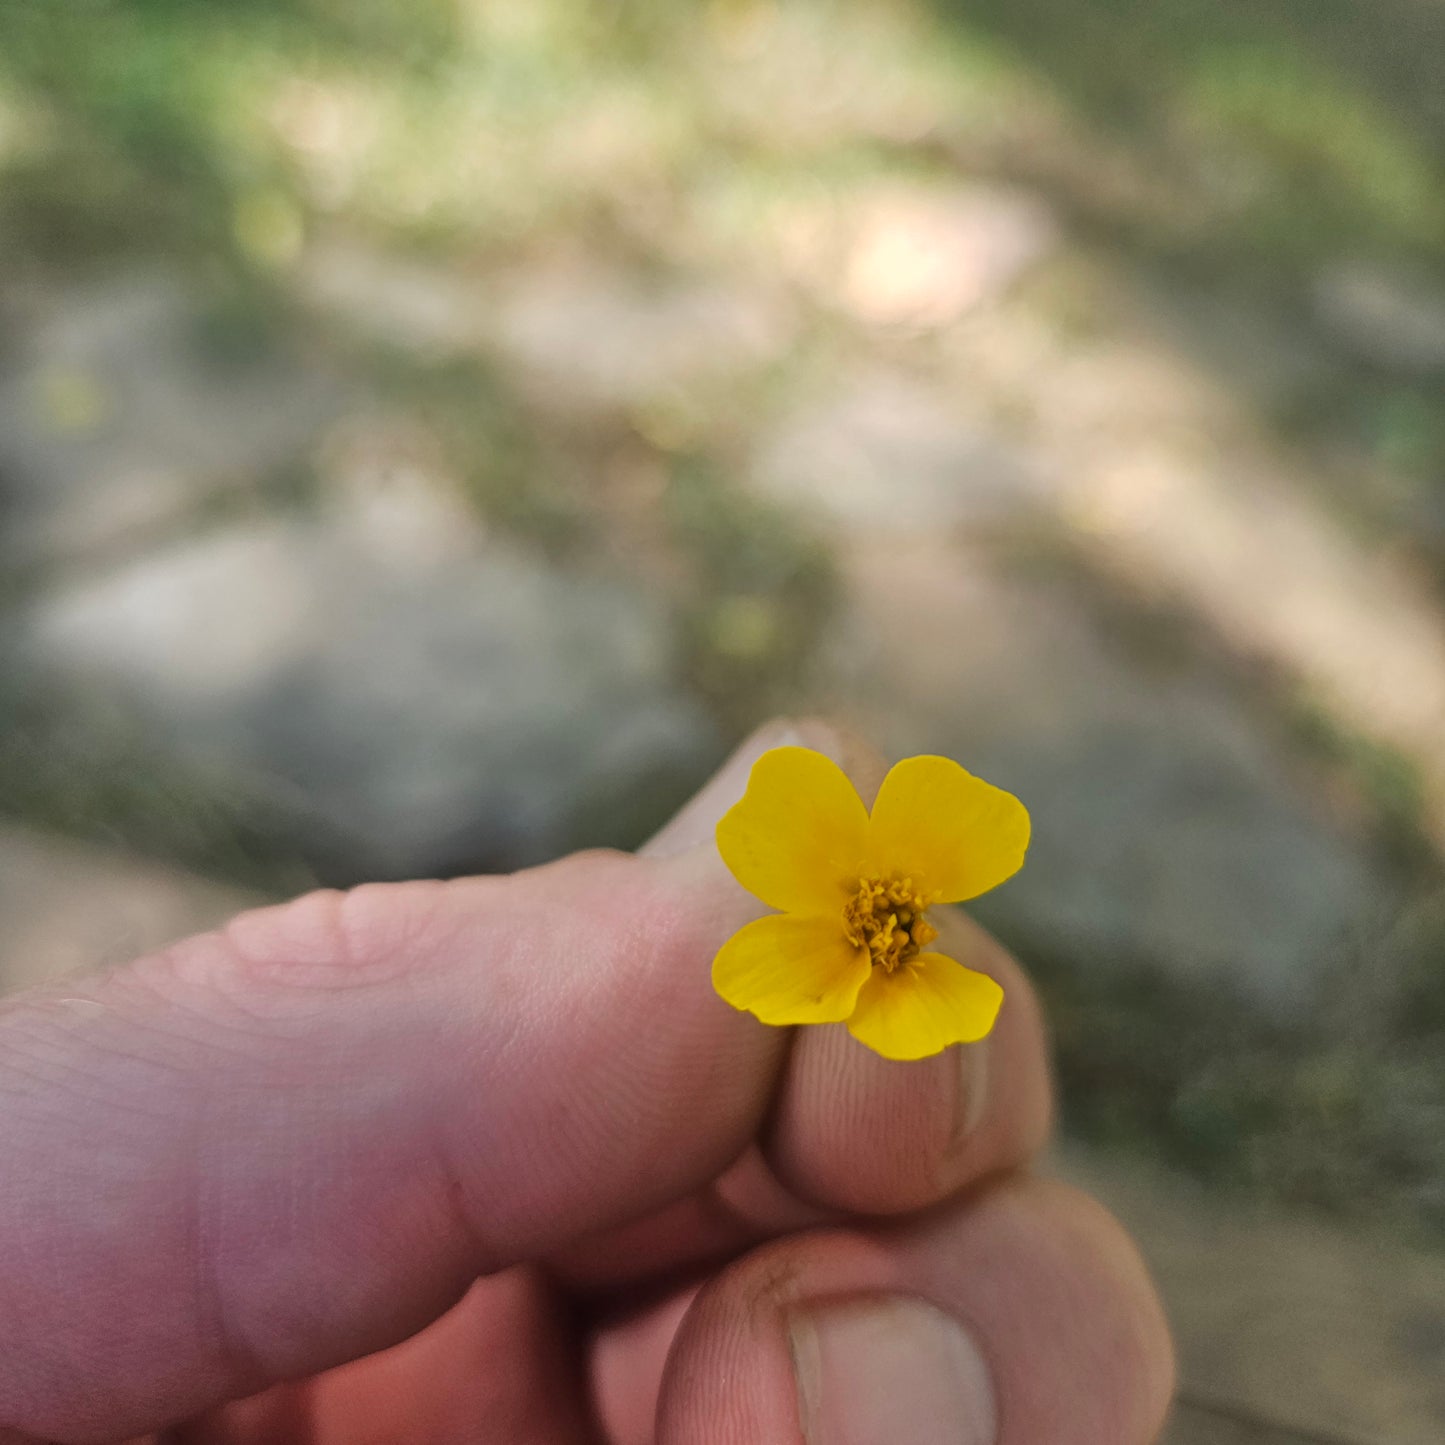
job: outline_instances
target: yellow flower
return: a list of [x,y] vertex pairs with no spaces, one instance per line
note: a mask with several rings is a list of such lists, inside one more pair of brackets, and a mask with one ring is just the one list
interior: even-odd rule
[[713,985],[724,1000],[774,1026],[845,1021],[855,1038],[889,1059],[918,1059],[987,1035],[1004,998],[998,983],[940,953],[925,951],[938,934],[925,915],[929,906],[975,898],[1011,877],[1023,863],[1030,833],[1029,813],[1014,796],[978,779],[949,759],[930,755],[905,759],[890,770],[869,813],[844,772],[826,756],[804,747],[784,747],[763,754],[752,770],[746,793],[716,826],[717,845],[723,860],[743,887],[779,912],[747,924],[724,945],[713,962]]

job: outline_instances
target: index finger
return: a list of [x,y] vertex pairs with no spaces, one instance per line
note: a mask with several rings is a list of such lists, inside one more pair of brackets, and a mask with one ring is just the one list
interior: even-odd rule
[[111,1439],[148,1430],[279,1380],[323,1369],[404,1339],[453,1305],[477,1275],[555,1247],[578,1233],[647,1211],[717,1173],[755,1131],[774,1085],[785,1039],[732,1012],[706,987],[706,961],[749,911],[696,859],[649,865],[623,855],[589,854],[509,878],[372,886],[265,909],[108,975],[7,1001],[0,1019],[0,1425],[44,1438]]

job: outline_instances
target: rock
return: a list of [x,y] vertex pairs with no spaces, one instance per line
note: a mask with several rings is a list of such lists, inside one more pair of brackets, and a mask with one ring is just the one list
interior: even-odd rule
[[774,359],[791,341],[794,320],[777,299],[736,282],[716,279],[640,277],[589,259],[546,255],[484,278],[353,245],[317,248],[300,276],[309,301],[364,334],[424,357],[494,356],[561,410],[628,410],[731,378]]
[[1092,969],[1139,964],[1192,980],[1226,980],[1265,1008],[1284,1011],[1307,998],[1355,937],[1375,937],[1395,890],[1368,846],[1331,818],[1299,784],[1300,766],[1240,700],[1201,669],[1149,667],[1129,658],[1079,603],[1053,588],[1011,581],[981,554],[919,545],[907,550],[862,549],[847,562],[854,604],[839,625],[839,666],[848,695],[860,699],[859,720],[895,753],[940,752],[1020,796],[1033,812],[1034,836],[1027,865],[1015,879],[977,904],[979,914],[1005,932]]
[[333,314],[364,335],[425,357],[445,357],[476,352],[485,337],[491,302],[485,287],[436,264],[426,264],[354,244],[317,246],[308,255],[297,278],[309,303]]
[[495,335],[502,354],[562,404],[590,408],[627,408],[643,405],[669,393],[716,384],[763,365],[781,355],[792,339],[795,319],[772,297],[725,280],[641,279],[609,271],[595,264],[560,260],[536,264],[507,277],[500,293]]
[[7,363],[0,372],[0,568],[68,561],[122,543],[185,515],[216,493],[251,483],[297,456],[336,409],[338,390],[315,366],[304,366],[267,345],[254,354],[227,355],[220,340],[205,340],[199,300],[170,278],[134,274],[53,295],[30,296],[10,307]]
[[316,826],[300,851],[325,877],[380,877],[519,865],[541,860],[583,842],[625,841],[710,762],[719,746],[707,717],[668,675],[671,641],[666,613],[641,591],[614,580],[553,571],[525,552],[475,539],[452,556],[394,546],[384,529],[324,518],[239,525],[156,552],[118,571],[45,597],[24,619],[23,655],[36,678],[117,698],[175,756],[250,782],[259,797],[290,796]]
[[1314,285],[1315,310],[1325,328],[1367,362],[1404,371],[1430,371],[1445,367],[1445,286],[1420,272],[1366,261],[1341,261],[1321,272]]
[[877,369],[847,377],[829,394],[784,419],[770,438],[764,438],[749,477],[754,489],[844,530],[855,529],[877,536],[909,536],[1007,516],[1038,503],[1040,480],[1026,464],[975,421],[961,402],[900,372]]

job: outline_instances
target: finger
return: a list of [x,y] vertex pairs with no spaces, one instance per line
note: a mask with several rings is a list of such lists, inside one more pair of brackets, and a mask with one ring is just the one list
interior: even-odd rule
[[[623,1226],[576,1240],[548,1260],[552,1270],[576,1288],[596,1289],[626,1281],[644,1280],[677,1268],[720,1260],[779,1232],[821,1222],[832,1213],[801,1201],[780,1185],[759,1150],[752,1145],[719,1176],[694,1193]],[[723,878],[723,866],[716,854],[714,833],[719,820],[744,793],[753,761],[771,747],[802,746],[821,751],[847,767],[850,756],[874,757],[859,742],[819,719],[782,719],[756,732],[718,773],[638,852],[643,857],[668,860],[691,852]]]
[[702,849],[657,862],[594,853],[509,878],[368,887],[263,910],[108,976],[10,1000],[0,1016],[0,1425],[51,1438],[115,1439],[397,1343],[449,1309],[477,1276],[683,1196],[720,1172],[758,1128],[787,1040],[730,1009],[712,994],[707,970],[718,945],[757,908]]
[[685,1197],[625,1225],[585,1236],[545,1260],[550,1272],[599,1311],[626,1310],[638,1296],[649,1297],[676,1278],[695,1278],[699,1270],[717,1267],[756,1244],[788,1232],[836,1221],[840,1213],[804,1203],[779,1182],[757,1144],[751,1145],[717,1177]]
[[1149,1445],[1161,1428],[1173,1384],[1173,1358],[1166,1325],[1143,1265],[1121,1228],[1094,1202],[1060,1185],[1020,1178],[976,1200],[909,1225],[802,1235],[767,1246],[740,1262],[702,1291],[685,1315],[669,1353],[658,1404],[658,1445],[731,1445],[802,1437],[810,1445],[934,1445],[1030,1445],[1067,1440],[1072,1445]]
[[[1044,1018],[1028,978],[1009,953],[959,909],[948,908],[930,915],[940,930],[937,949],[1002,984],[1005,1001],[992,1034],[974,1044],[957,1046],[931,1058],[905,1064],[886,1060],[857,1043],[842,1025],[801,1030],[792,1051],[778,1108],[763,1147],[778,1179],[800,1198],[838,1210],[884,1214],[926,1207],[988,1174],[1022,1164],[1044,1144],[1052,1120],[1052,1092]],[[843,733],[841,763],[870,807],[886,774],[887,762],[862,739]]]
[[591,1398],[602,1437],[611,1445],[654,1445],[658,1398],[667,1358],[682,1322],[702,1286],[694,1282],[672,1290],[644,1305],[616,1317],[592,1332],[587,1362]]
[[[1023,969],[985,931],[955,908],[937,911],[941,950],[1002,983],[1006,999],[991,1037],[915,1063],[884,1060],[857,1042],[842,1025],[794,1029],[784,1082],[757,1153],[750,1153],[703,1190],[650,1217],[575,1243],[551,1262],[573,1285],[593,1291],[714,1261],[780,1233],[845,1214],[891,1214],[930,1206],[990,1174],[1017,1166],[1035,1154],[1047,1137],[1052,1119],[1052,1091],[1043,1013]],[[804,721],[793,725],[796,741],[828,751],[843,767],[869,802],[887,769],[880,756],[856,737]],[[649,847],[688,847],[712,857],[709,827],[742,790],[736,776],[699,800]]]
[[961,1045],[928,1059],[905,1063],[883,1059],[858,1043],[841,1024],[801,1030],[791,1052],[778,1105],[763,1139],[764,1153],[776,1177],[796,1198],[839,1211],[883,1215],[931,1206],[984,1176],[1022,1165],[1044,1145],[1052,1122],[1052,1092],[1043,1015],[1028,977],[1005,949],[958,910],[938,910],[939,950],[1000,982],[1005,1000],[992,1034],[974,1044]]
[[577,1342],[562,1307],[540,1275],[524,1266],[478,1282],[452,1311],[404,1343],[296,1385],[284,1385],[219,1410],[167,1436],[174,1445],[342,1445],[466,1445],[591,1445],[596,1437],[589,1416]]

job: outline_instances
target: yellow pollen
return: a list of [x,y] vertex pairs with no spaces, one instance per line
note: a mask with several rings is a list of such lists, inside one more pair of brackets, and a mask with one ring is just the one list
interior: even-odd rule
[[873,964],[890,973],[909,962],[937,936],[937,931],[925,918],[925,908],[936,899],[915,887],[912,879],[860,877],[856,892],[844,909],[845,934],[855,947],[867,946]]

